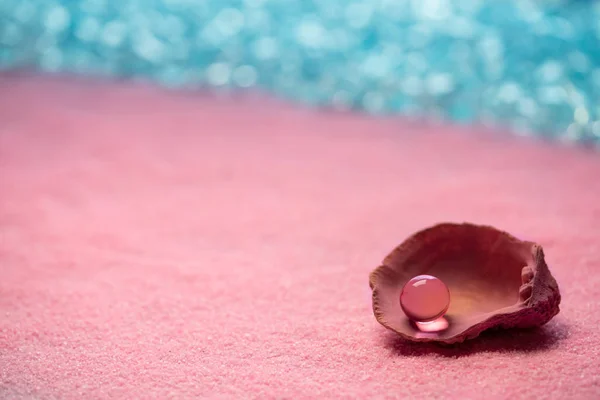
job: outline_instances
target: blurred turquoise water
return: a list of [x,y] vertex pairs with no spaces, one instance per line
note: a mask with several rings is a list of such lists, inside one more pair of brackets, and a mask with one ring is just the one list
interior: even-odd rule
[[243,90],[254,87],[317,106],[359,110],[376,114],[418,115],[467,123],[478,122],[509,127],[516,133],[600,146],[600,3],[594,1],[482,0],[321,0],[0,0],[0,69],[32,68],[49,72],[63,72],[123,78],[142,77],[169,87],[192,89],[203,87]]

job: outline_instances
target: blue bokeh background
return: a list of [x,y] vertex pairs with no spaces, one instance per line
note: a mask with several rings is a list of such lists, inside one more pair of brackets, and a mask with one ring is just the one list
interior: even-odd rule
[[187,90],[208,87],[224,90],[246,90],[255,87],[308,104],[380,114],[416,115],[431,118],[508,127],[514,133],[596,145],[600,145],[600,3],[594,1],[478,0],[69,0],[0,0],[0,70],[24,69],[119,78],[149,79],[164,86]]

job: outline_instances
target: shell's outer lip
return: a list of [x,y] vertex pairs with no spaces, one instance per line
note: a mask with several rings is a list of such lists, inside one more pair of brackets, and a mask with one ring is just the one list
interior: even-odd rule
[[[385,327],[397,333],[406,340],[418,342],[437,342],[449,344],[462,342],[476,337],[485,330],[495,327],[512,328],[523,328],[543,325],[560,312],[559,306],[561,298],[558,286],[551,274],[545,262],[543,250],[541,246],[533,242],[519,240],[513,236],[490,226],[481,226],[468,223],[459,224],[455,223],[442,223],[413,234],[384,259],[383,264],[372,271],[369,277],[369,284],[372,290],[373,311],[377,321]],[[472,319],[472,325],[468,319],[464,321],[466,328],[449,336],[441,337],[435,335],[411,335],[401,331],[387,322],[384,314],[381,309],[381,293],[378,284],[382,276],[387,277],[394,273],[394,269],[390,264],[394,257],[399,255],[402,262],[407,260],[401,252],[411,246],[417,239],[420,234],[436,229],[451,229],[457,227],[466,227],[470,229],[492,230],[528,250],[522,254],[527,261],[522,271],[521,276],[522,284],[519,290],[519,300],[516,304],[498,309],[492,312],[480,314]]]

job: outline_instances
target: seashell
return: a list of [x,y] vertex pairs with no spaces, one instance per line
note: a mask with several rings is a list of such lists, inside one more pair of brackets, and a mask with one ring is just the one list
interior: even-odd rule
[[[551,274],[545,261],[542,246],[529,241],[523,241],[493,227],[470,224],[442,223],[414,234],[393,250],[370,275],[373,311],[378,322],[407,340],[421,342],[459,343],[476,337],[483,331],[494,328],[525,328],[541,326],[558,314],[561,297],[557,283]],[[405,315],[400,304],[400,294],[405,284],[416,275],[432,275],[442,280],[450,291],[450,307],[442,319],[425,330]]]

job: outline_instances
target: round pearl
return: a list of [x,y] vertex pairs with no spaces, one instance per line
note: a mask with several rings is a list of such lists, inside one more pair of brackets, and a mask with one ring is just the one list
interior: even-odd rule
[[448,310],[450,303],[450,294],[446,285],[439,279],[430,275],[419,275],[409,280],[403,288],[400,297],[400,304],[407,317],[416,322],[427,322],[435,320],[443,316]]

